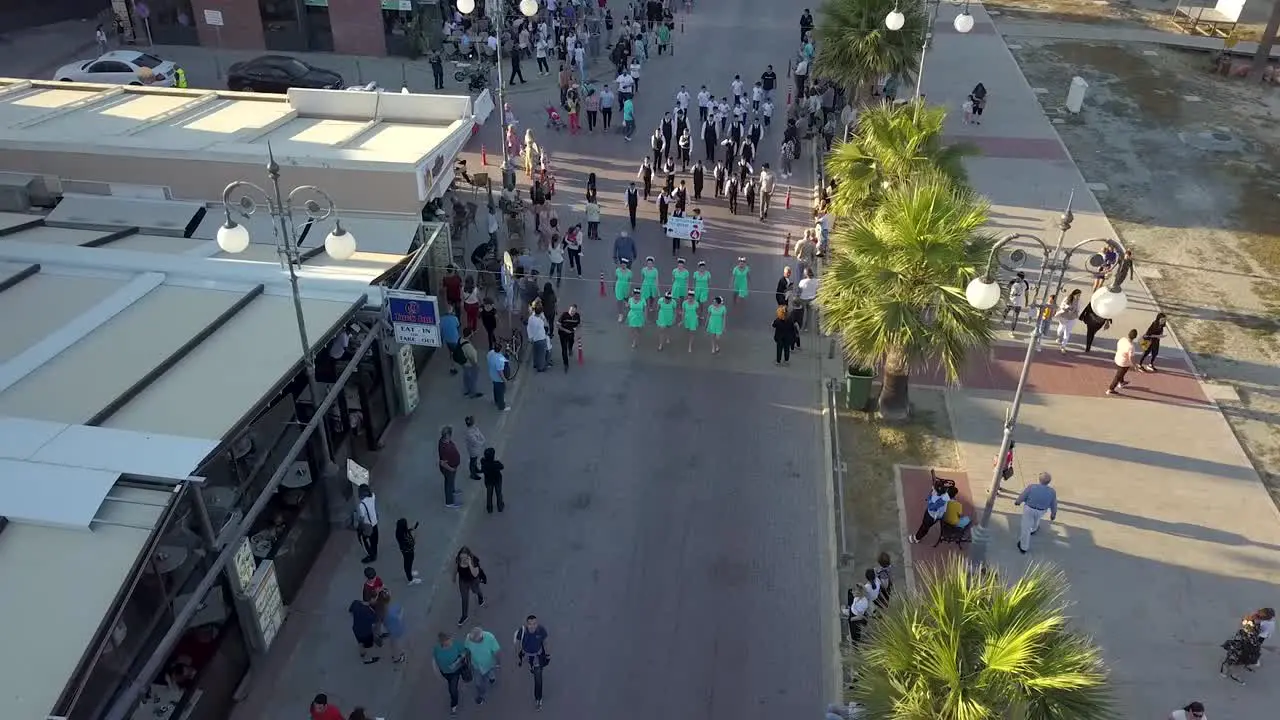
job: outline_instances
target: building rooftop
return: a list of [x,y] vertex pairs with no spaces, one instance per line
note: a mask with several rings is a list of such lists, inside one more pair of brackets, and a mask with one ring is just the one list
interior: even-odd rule
[[235,160],[236,156],[262,158],[269,143],[284,164],[333,165],[349,168],[380,166],[415,166],[432,157],[442,146],[464,143],[473,123],[472,100],[466,96],[455,96],[293,89],[285,96],[210,90],[159,88],[0,78],[0,147],[29,149],[56,146],[59,150],[169,158]]

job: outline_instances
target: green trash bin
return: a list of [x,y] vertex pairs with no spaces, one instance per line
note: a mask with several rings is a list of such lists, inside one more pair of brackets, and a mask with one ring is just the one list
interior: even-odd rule
[[849,367],[846,376],[846,407],[851,410],[865,411],[869,404],[872,385],[875,378],[874,371],[862,368]]

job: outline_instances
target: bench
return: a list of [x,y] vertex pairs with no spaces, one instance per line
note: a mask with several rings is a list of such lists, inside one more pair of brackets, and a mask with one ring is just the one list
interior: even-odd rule
[[1180,0],[1173,13],[1173,23],[1188,33],[1225,38],[1231,36],[1237,25],[1245,0],[1219,0],[1214,7],[1187,5]]

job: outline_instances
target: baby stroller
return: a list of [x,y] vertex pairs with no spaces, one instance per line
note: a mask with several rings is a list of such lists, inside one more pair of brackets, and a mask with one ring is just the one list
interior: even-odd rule
[[555,129],[557,131],[563,130],[566,126],[558,110],[553,105],[549,104],[545,108],[547,119],[546,127]]

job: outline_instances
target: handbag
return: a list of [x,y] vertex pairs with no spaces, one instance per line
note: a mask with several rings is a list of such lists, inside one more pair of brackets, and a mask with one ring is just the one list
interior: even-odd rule
[[460,677],[463,682],[468,683],[473,682],[473,673],[471,664],[467,656],[464,656],[460,670]]
[[[355,525],[358,533],[362,536],[368,536],[372,533],[373,527],[369,520],[369,511],[363,500],[359,503],[359,507],[355,511]],[[363,514],[360,509],[364,510]]]

